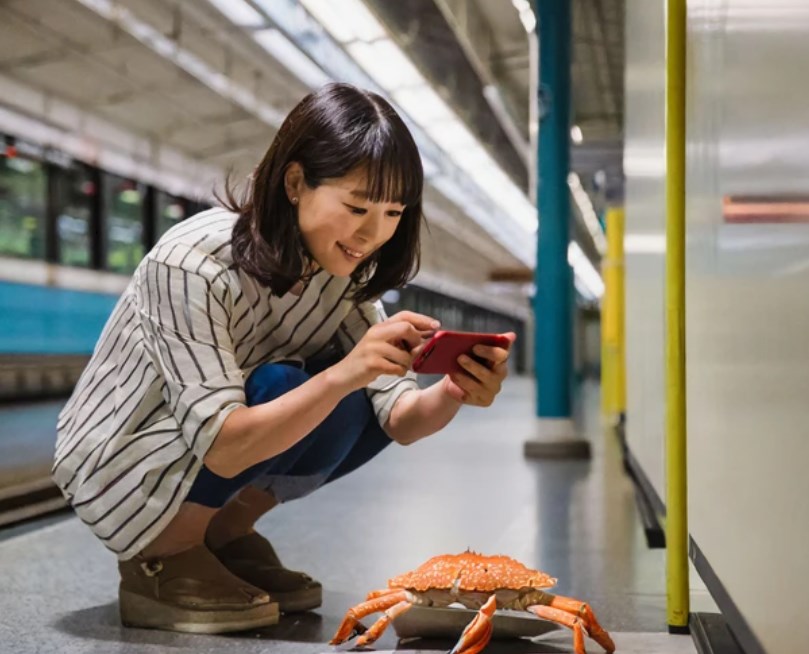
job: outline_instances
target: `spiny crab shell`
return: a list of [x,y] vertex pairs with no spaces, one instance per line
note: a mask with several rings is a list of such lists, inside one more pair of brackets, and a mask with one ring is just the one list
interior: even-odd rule
[[434,589],[443,589],[458,592],[490,592],[500,589],[547,589],[556,585],[557,579],[541,571],[529,568],[515,559],[503,555],[487,556],[471,551],[459,554],[447,554],[433,557],[414,570],[392,578],[388,582],[389,588],[401,588],[419,592],[423,592]]

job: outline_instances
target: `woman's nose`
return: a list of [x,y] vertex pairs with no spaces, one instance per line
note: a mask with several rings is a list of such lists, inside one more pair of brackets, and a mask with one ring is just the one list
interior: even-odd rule
[[373,243],[377,238],[381,228],[381,221],[377,218],[369,215],[365,221],[361,224],[356,233],[357,238],[364,243]]

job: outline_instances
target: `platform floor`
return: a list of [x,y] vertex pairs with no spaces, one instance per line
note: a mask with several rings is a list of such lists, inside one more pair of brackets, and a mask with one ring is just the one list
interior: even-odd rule
[[[382,587],[388,577],[416,566],[435,554],[473,549],[487,553],[505,553],[559,577],[557,592],[589,600],[603,625],[615,635],[619,651],[634,654],[695,653],[690,637],[666,635],[664,551],[647,549],[636,513],[632,486],[622,469],[617,441],[602,431],[598,418],[598,387],[584,386],[579,424],[593,445],[593,458],[588,462],[528,461],[523,458],[523,442],[533,431],[533,379],[509,379],[501,396],[491,409],[464,408],[454,422],[441,433],[407,448],[391,446],[367,466],[310,496],[275,509],[257,527],[272,540],[286,565],[309,572],[324,584],[324,605],[316,612],[283,618],[279,625],[257,632],[228,636],[198,636],[122,628],[117,618],[115,560],[80,522],[69,514],[0,533],[0,649],[4,652],[149,652],[204,653],[237,647],[239,652],[291,652],[314,653],[336,651],[326,644],[347,608],[361,600],[368,590]],[[558,631],[537,641],[492,642],[487,653],[573,652],[569,631]],[[377,644],[377,650],[446,651],[453,643],[417,641],[399,643],[391,630]],[[696,582],[692,610],[712,610],[710,599]],[[588,640],[588,652],[602,651]]]

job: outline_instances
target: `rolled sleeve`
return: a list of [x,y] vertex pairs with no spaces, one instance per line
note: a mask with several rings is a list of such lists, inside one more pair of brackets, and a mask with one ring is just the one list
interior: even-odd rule
[[190,250],[178,262],[170,258],[149,260],[142,271],[139,287],[139,315],[148,343],[147,349],[155,366],[165,381],[163,395],[178,423],[189,447],[199,459],[203,458],[216,437],[226,417],[235,409],[245,405],[243,372],[236,363],[229,326],[232,310],[231,299],[227,284],[227,269],[215,263],[202,261],[202,265],[195,265],[199,258]]
[[[379,424],[384,428],[387,424],[391,412],[396,402],[403,393],[419,388],[416,373],[409,371],[405,376],[389,375],[381,375],[366,387],[366,391],[370,399]],[[388,318],[380,300],[374,303],[368,302],[354,306],[340,326],[338,333],[341,343],[346,351],[352,349],[372,325],[383,321]]]

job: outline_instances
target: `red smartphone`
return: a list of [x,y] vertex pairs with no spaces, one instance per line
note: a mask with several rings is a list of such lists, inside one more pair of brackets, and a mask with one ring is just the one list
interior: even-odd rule
[[465,354],[482,363],[486,362],[472,353],[473,346],[480,344],[509,349],[510,341],[505,335],[490,333],[462,332],[442,330],[435,333],[427,343],[412,364],[412,368],[416,373],[433,374],[446,374],[463,371],[457,360],[460,355]]

